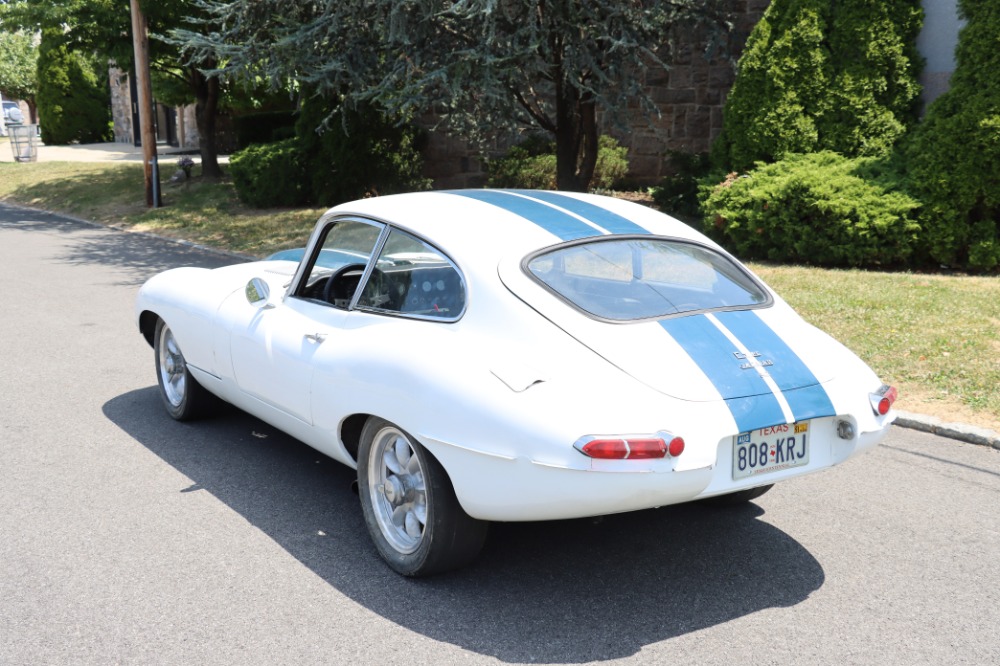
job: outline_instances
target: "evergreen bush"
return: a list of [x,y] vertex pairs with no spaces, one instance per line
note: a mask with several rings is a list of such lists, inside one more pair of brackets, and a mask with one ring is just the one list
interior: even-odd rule
[[846,158],[829,151],[811,154],[793,154],[774,164],[759,164],[757,168],[743,175],[732,173],[722,182],[703,185],[704,231],[744,258],[828,266],[883,267],[904,265],[916,247],[919,225],[915,222],[920,203],[904,192],[898,166],[888,158]]
[[294,137],[271,143],[251,145],[231,156],[230,167],[238,196],[246,204],[261,208],[311,204],[329,206],[364,197],[429,188],[429,181],[421,176],[422,160],[419,150],[421,134],[412,127],[394,123],[372,110],[346,111],[343,124],[335,117],[326,128],[322,125],[331,112],[328,103],[318,98],[311,98],[302,104]]
[[694,154],[671,150],[669,161],[673,174],[662,179],[660,183],[651,189],[653,199],[659,209],[670,214],[691,217],[700,216],[699,192],[699,182],[708,176],[711,169],[709,155],[705,153]]
[[83,143],[103,142],[113,139],[113,127],[111,123],[110,92],[106,80],[102,80],[90,62],[83,56],[70,50],[64,39],[62,29],[46,29],[42,31],[37,66],[38,89],[35,99],[39,115],[43,120],[41,127],[42,140],[48,145],[64,145],[76,142]]
[[959,10],[968,23],[960,33],[956,56],[956,70],[952,76],[950,90],[935,101],[907,143],[906,152],[909,175],[914,192],[926,203],[922,216],[924,253],[932,260],[952,267],[991,271],[1000,265],[1000,46],[996,37],[1000,32],[1000,4],[994,0],[959,0]]
[[772,162],[790,153],[805,153],[828,149],[852,156],[885,155],[916,120],[919,86],[917,82],[921,61],[914,44],[923,19],[919,0],[841,0],[833,4],[827,0],[774,0],[752,31],[738,66],[738,73],[724,109],[724,130],[713,146],[713,160],[717,166],[744,170],[758,161]]
[[308,188],[313,202],[331,206],[342,202],[371,196],[426,189],[430,188],[430,181],[421,175],[423,134],[411,125],[398,123],[369,107],[354,110],[340,109],[333,117],[329,116],[335,109],[329,101],[319,97],[310,97],[303,102],[296,128],[297,141],[308,172]]
[[[513,147],[501,158],[489,161],[488,166],[488,186],[498,188],[529,189],[556,189],[557,168],[554,142],[529,137],[525,142]],[[612,136],[602,135],[599,139],[599,150],[591,187],[595,189],[612,189],[622,182],[628,171],[627,148],[623,147]]]
[[297,140],[293,138],[278,142],[263,144],[254,144],[230,156],[230,171],[238,197],[244,203],[255,208],[290,207],[308,204],[311,199],[307,184],[305,164],[301,157],[301,150]]

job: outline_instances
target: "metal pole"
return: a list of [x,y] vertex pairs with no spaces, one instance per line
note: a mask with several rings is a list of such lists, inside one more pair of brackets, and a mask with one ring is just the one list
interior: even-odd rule
[[147,23],[139,5],[139,0],[130,0],[135,61],[136,85],[138,96],[141,133],[141,143],[143,148],[146,198],[146,205],[158,208],[161,204],[158,177],[158,163],[153,113],[153,105],[148,56],[149,48]]

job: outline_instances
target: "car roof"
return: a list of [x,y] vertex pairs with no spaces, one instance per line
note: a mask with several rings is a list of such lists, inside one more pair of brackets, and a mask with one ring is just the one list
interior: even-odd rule
[[474,190],[470,189],[414,193],[376,197],[348,203],[330,209],[323,219],[333,215],[354,215],[373,218],[394,224],[424,237],[460,260],[496,261],[512,255],[520,257],[563,242],[614,235],[661,235],[687,239],[715,246],[711,241],[682,222],[645,206],[619,199],[589,194],[528,190]]

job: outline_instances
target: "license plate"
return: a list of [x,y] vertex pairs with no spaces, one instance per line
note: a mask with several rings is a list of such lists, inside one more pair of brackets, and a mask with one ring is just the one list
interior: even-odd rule
[[736,480],[805,465],[809,462],[808,438],[809,432],[809,421],[804,421],[789,425],[779,425],[743,433],[734,437],[732,479]]

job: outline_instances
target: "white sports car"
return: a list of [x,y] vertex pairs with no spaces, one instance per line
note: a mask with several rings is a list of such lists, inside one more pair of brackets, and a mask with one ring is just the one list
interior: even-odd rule
[[348,203],[331,209],[319,220],[306,249],[220,269],[179,268],[156,275],[141,288],[136,307],[139,328],[154,350],[156,372],[166,409],[177,420],[205,414],[220,397],[357,470],[362,511],[378,553],[399,573],[419,576],[463,566],[481,551],[489,521],[527,521],[595,516],[711,498],[715,503],[744,502],[760,496],[776,482],[828,468],[876,444],[890,428],[896,394],[850,351],[800,318],[783,300],[723,249],[687,225],[646,207],[606,197],[541,191],[461,190],[387,196]]

